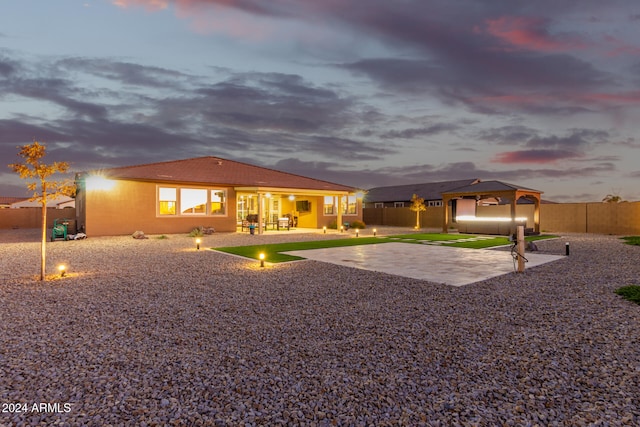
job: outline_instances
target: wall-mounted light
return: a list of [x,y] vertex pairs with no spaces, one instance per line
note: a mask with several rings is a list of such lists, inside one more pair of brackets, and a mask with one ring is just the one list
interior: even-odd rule
[[196,241],[196,246],[197,250],[200,250],[200,246],[201,240],[200,238],[196,238],[195,243]]
[[60,264],[58,267],[58,269],[60,273],[60,277],[65,277],[66,273],[66,266],[64,264]]
[[115,185],[115,181],[106,178],[106,177],[99,175],[88,175],[85,180],[85,183],[87,190],[110,191]]
[[291,201],[294,201],[295,200],[295,196],[293,195],[289,195],[288,199]]
[[260,267],[264,267],[265,254],[264,253],[260,253],[259,255],[260,263]]
[[265,197],[267,198],[271,198],[271,193],[267,192],[266,194],[265,192]]

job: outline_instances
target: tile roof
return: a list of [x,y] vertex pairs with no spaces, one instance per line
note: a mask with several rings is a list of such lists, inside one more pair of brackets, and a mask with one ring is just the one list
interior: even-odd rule
[[460,187],[467,186],[479,180],[476,179],[468,179],[464,180],[459,180],[428,183],[370,188],[364,197],[364,202],[368,203],[381,202],[410,201],[413,195],[416,194],[426,200],[441,200],[443,192],[451,191]]
[[14,203],[24,201],[29,199],[26,197],[16,197],[0,196],[0,205],[9,205]]
[[288,173],[244,163],[211,156],[114,168],[92,171],[113,179],[134,180],[157,182],[174,182],[209,185],[223,185],[227,186],[280,188],[308,190],[345,191],[352,192],[357,190],[356,188],[321,180]]

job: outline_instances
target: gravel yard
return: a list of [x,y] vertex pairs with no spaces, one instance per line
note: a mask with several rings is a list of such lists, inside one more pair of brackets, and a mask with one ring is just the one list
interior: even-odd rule
[[[272,265],[261,269],[257,262],[206,250],[195,251],[194,239],[179,235],[137,241],[128,236],[48,243],[48,273],[55,274],[55,265],[64,261],[69,267],[68,277],[43,283],[33,280],[39,272],[38,230],[0,230],[0,425],[179,426],[293,425],[410,426],[640,425],[640,306],[626,301],[612,292],[620,286],[640,283],[640,247],[625,245],[615,236],[567,235],[560,239],[535,242],[542,253],[563,255],[566,241],[571,243],[571,256],[516,274],[509,274],[460,288],[312,261]],[[222,246],[337,237],[323,234],[279,234],[255,236],[222,233],[204,237],[202,247]]]

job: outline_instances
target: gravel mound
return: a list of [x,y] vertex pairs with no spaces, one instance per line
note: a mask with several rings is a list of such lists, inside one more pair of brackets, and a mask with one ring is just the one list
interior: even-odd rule
[[[39,271],[39,247],[37,233],[28,238],[0,232],[0,381],[1,425],[222,426],[226,425],[411,426],[640,425],[640,307],[613,294],[616,288],[640,282],[640,247],[625,245],[615,236],[567,235],[560,239],[536,242],[540,253],[564,255],[566,241],[571,243],[570,257],[528,270],[523,274],[510,274],[458,288],[401,277],[311,261],[272,265],[260,269],[257,262],[203,249],[196,251],[193,238],[175,235],[138,240],[126,236],[48,243],[48,274],[55,275],[55,265],[64,262],[70,267],[67,277],[40,283],[34,279]],[[314,233],[254,236],[221,233],[203,237],[202,247],[341,237]]]

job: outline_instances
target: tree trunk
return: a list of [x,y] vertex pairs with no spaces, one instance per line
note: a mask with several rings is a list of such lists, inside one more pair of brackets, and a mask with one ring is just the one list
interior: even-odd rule
[[46,234],[47,226],[46,228],[47,210],[47,191],[46,182],[41,182],[42,188],[42,224],[41,247],[41,265],[40,280],[45,281],[46,261],[46,241],[47,237]]

